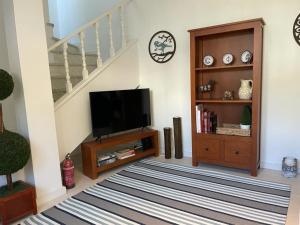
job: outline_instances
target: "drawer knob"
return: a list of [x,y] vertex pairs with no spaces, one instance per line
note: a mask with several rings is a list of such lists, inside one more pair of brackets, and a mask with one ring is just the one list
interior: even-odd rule
[[206,151],[209,151],[209,148],[205,148]]
[[235,154],[238,155],[239,155],[239,151],[235,151]]

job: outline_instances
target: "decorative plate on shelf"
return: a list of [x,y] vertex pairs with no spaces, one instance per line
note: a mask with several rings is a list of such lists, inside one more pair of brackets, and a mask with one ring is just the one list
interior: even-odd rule
[[165,63],[169,61],[174,55],[176,50],[176,42],[174,37],[170,32],[166,31],[161,31],[157,32],[152,36],[148,47],[149,53],[151,57],[155,62],[160,63]]
[[224,55],[223,58],[223,63],[226,65],[228,65],[232,63],[234,59],[233,55],[229,53],[228,53]]
[[203,61],[204,65],[208,66],[212,66],[214,62],[214,58],[212,56],[208,55],[206,55],[203,59]]
[[243,52],[241,56],[241,61],[246,64],[251,62],[253,54],[252,56],[252,53],[248,50],[247,50]]

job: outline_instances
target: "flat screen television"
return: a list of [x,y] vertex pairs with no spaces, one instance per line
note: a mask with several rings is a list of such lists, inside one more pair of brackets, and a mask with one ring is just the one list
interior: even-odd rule
[[106,91],[96,92],[90,92],[90,102],[93,136],[99,138],[102,136],[124,131],[130,130],[138,128],[143,128],[151,125],[150,104],[150,94],[149,89],[135,89],[131,90]]

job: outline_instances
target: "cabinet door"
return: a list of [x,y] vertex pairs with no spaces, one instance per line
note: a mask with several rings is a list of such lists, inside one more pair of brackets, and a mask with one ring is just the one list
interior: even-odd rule
[[225,141],[224,152],[225,150],[225,161],[231,163],[233,163],[247,167],[250,163],[251,148],[252,146],[251,142],[245,141],[239,141],[235,142],[229,141]]
[[220,142],[219,140],[207,139],[200,139],[198,142],[198,149],[197,153],[198,159],[215,160],[220,160]]

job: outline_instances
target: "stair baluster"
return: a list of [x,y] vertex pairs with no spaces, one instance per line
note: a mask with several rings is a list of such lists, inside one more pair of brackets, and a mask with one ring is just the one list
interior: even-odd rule
[[87,79],[88,77],[88,73],[86,61],[85,50],[85,45],[84,41],[85,39],[85,35],[83,31],[79,33],[80,39],[81,48],[82,60],[83,69],[82,72],[83,79]]
[[69,72],[68,54],[67,52],[68,46],[68,42],[65,42],[63,45],[63,50],[64,62],[66,74],[66,89],[67,93],[71,93],[72,91],[72,85]]
[[124,13],[124,5],[121,5],[120,8],[120,17],[122,36],[122,48],[125,48],[127,43],[126,38],[125,24]]
[[108,16],[109,25],[109,29],[110,45],[110,56],[113,57],[115,56],[115,50],[113,40],[112,25],[112,13],[109,13]]
[[97,56],[97,66],[98,68],[102,66],[103,62],[101,57],[100,42],[99,27],[99,22],[96,22],[95,24],[96,40]]

